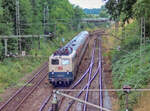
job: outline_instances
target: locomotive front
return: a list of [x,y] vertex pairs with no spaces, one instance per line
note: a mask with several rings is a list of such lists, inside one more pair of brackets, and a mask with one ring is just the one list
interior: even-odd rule
[[57,56],[53,55],[49,58],[49,72],[50,70],[49,75],[49,79],[50,81],[54,86],[60,84],[67,84],[69,85],[73,80],[74,76],[72,70],[72,64],[71,55],[69,56],[64,56],[66,55],[61,56]]
[[72,84],[71,83],[74,79],[76,75],[77,69],[78,64],[79,66],[79,61],[80,61],[82,56],[83,56],[84,51],[86,48],[87,42],[86,42],[88,37],[88,33],[87,31],[83,31],[75,37],[67,44],[62,48],[58,49],[53,55],[49,57],[49,80],[54,86],[63,84],[68,85]]

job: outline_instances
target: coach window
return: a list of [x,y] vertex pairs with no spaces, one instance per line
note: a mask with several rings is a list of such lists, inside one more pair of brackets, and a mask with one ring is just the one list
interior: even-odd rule
[[51,62],[52,65],[59,65],[59,60],[57,59],[52,59]]

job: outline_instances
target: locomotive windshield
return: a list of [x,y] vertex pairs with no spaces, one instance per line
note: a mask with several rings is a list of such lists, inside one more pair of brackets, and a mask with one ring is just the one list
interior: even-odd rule
[[69,65],[70,64],[69,59],[63,59],[62,61],[62,65]]
[[59,60],[57,59],[52,59],[51,62],[52,65],[59,65]]

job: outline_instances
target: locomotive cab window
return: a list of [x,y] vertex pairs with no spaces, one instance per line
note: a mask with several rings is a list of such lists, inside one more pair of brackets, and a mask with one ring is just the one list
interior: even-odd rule
[[70,63],[69,59],[63,59],[62,61],[62,65],[69,65]]
[[52,59],[51,62],[52,65],[59,65],[59,60],[57,59]]

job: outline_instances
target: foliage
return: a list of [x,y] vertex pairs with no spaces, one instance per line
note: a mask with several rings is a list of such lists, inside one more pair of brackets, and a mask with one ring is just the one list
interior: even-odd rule
[[[150,60],[149,55],[150,57],[150,52],[146,51],[146,50],[150,50],[150,46],[147,46],[145,50],[145,53],[143,56],[143,60],[141,63],[140,59],[140,50],[138,49],[133,51],[129,53],[125,53],[121,54],[119,59],[112,63],[114,64],[112,65],[113,71],[113,79],[114,87],[117,88],[121,88],[125,85],[129,85],[133,88],[144,88],[149,82],[150,74],[149,76],[150,70],[149,71],[150,64]],[[132,109],[133,104],[136,104],[137,102],[137,100],[136,100],[139,94],[140,93],[136,93],[132,92],[129,96],[129,105]],[[123,94],[124,93],[118,93],[119,97],[122,102],[121,101],[121,105],[122,109],[125,105],[124,103],[123,105],[123,101],[125,101],[125,98],[122,98]],[[141,64],[143,65],[141,67],[140,63]]]
[[118,1],[114,0],[109,0],[106,4],[106,8],[107,8],[109,13],[112,17],[112,18],[116,20],[117,19],[121,17],[122,17],[123,22],[125,22],[129,20],[129,19],[133,17],[133,13],[134,13],[132,9],[133,5],[135,4],[137,0],[116,0]]
[[[20,31],[21,35],[37,35],[41,34],[41,35],[45,34],[49,34],[51,32],[55,33],[55,35],[59,36],[66,32],[70,31],[74,29],[78,30],[78,25],[80,20],[84,15],[83,11],[81,8],[71,5],[68,0],[43,0],[45,1],[37,0],[19,0],[19,4],[20,26]],[[0,22],[1,20],[0,27],[0,35],[15,35],[17,26],[16,21],[16,0],[0,0]],[[8,42],[8,53],[10,53],[15,54],[19,52],[18,47],[19,40],[17,39],[9,39]],[[35,40],[37,39],[25,38],[27,39],[23,38],[21,40],[21,44],[22,50],[24,50],[28,52],[30,52],[32,45],[33,40],[37,41]],[[0,60],[1,60],[5,57],[4,54],[4,40],[1,40],[0,47]],[[46,25],[42,25],[45,24],[46,22]]]
[[[61,42],[61,38],[58,39],[56,38],[52,40],[54,41],[48,41],[46,42],[41,39],[41,49],[43,50],[38,50],[37,47],[32,49],[30,52],[30,53],[32,56],[32,57],[14,58],[7,58],[2,61],[4,62],[0,62],[0,91],[2,91],[7,88],[9,87],[20,86],[21,83],[23,83],[23,81],[20,81],[20,78],[24,77],[26,74],[30,74],[33,70],[41,65],[41,63],[42,63],[48,60],[49,55],[51,55],[56,49],[60,47]],[[78,33],[76,32],[68,32],[70,33],[65,33],[62,35],[65,39],[65,43],[62,45],[64,45],[70,40]],[[37,57],[33,55],[39,55],[42,57]],[[56,43],[57,41],[57,45]],[[35,44],[36,46],[36,43]]]
[[73,28],[74,26],[77,31],[79,27],[78,28],[78,24],[80,24],[80,20],[84,17],[84,14],[81,8],[77,6],[74,6],[74,10],[73,23]]
[[138,18],[139,17],[143,17],[143,16],[147,18],[147,20],[150,16],[150,11],[149,13],[150,7],[150,1],[148,0],[136,0],[138,1],[134,4],[133,9],[134,15]]
[[0,0],[0,21],[3,13],[3,10],[1,4],[2,4],[2,0]]
[[[140,41],[139,39],[140,33],[137,28],[137,30],[134,28],[139,26],[138,25],[137,21],[134,21],[133,23],[126,25],[125,29],[127,34],[125,39],[121,42],[120,46],[121,46],[120,50],[115,50],[111,52],[112,56],[112,65],[113,83],[115,88],[121,88],[125,85],[129,85],[133,88],[143,88],[147,85],[149,84],[150,77],[149,72],[150,74],[149,66],[150,68],[150,57],[149,59],[150,54],[149,49],[150,51],[150,46],[148,42],[145,49],[144,50],[143,46],[141,51],[139,45],[140,45]],[[132,92],[129,95],[129,108],[132,110],[133,105],[137,103],[137,99],[140,95],[140,93]],[[120,101],[120,105],[123,111],[124,108],[125,110],[125,103],[124,105],[125,97],[125,96],[123,92],[118,92],[118,94]],[[141,60],[140,51],[142,54],[142,58]]]
[[101,10],[99,14],[99,17],[105,18],[109,18],[109,13],[108,15],[107,10],[105,6],[103,6],[102,5]]
[[137,19],[140,25],[141,16],[142,17],[146,18],[145,19],[146,27],[146,36],[149,36],[150,35],[149,31],[150,27],[150,10],[149,12],[150,8],[150,1],[148,0],[116,0],[118,1],[114,0],[109,0],[106,4],[106,8],[108,9],[108,13],[112,16],[110,17],[117,21],[121,20],[123,23],[124,26],[125,22],[129,22],[130,19]]
[[[23,24],[33,23],[32,22],[32,18],[33,20],[32,15],[33,15],[32,6],[29,0],[20,0],[20,22]],[[21,30],[21,34],[25,35],[26,34],[31,34],[32,30],[31,31],[31,26],[24,25],[21,27],[23,30]]]

